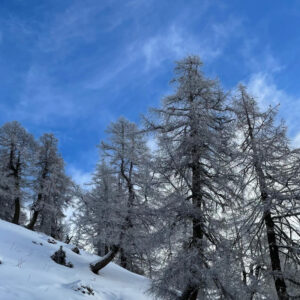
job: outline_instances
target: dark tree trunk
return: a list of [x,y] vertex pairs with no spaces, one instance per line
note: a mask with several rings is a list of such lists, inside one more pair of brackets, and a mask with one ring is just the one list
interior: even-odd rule
[[17,197],[15,199],[15,210],[14,215],[12,221],[12,223],[17,224],[19,224],[20,212],[20,199],[21,198]]
[[179,299],[180,300],[196,300],[197,298],[199,288],[198,290],[198,288],[194,286],[194,287],[190,285],[189,287],[188,285]]
[[[202,211],[202,197],[201,193],[200,174],[200,166],[199,162],[198,157],[196,162],[195,162],[192,168],[193,173],[192,177],[192,199],[193,205],[196,211],[201,215]],[[204,232],[203,230],[204,226],[202,217],[194,217],[192,220],[193,231],[192,234],[192,240],[191,247],[196,247],[198,251],[199,255],[199,259],[201,259],[203,252],[202,243]],[[190,282],[184,290],[180,300],[196,300],[198,293],[200,287]]]
[[[40,210],[39,206],[42,200],[43,195],[41,194],[43,193],[39,193],[37,199],[36,203],[34,205],[34,212],[30,221],[28,225],[27,226],[28,229],[33,230],[39,215],[40,211]],[[45,176],[43,176],[43,179],[45,179]],[[41,189],[43,189],[43,186],[41,186]]]
[[[14,178],[14,183],[16,192],[19,194],[20,190],[20,177],[21,166],[20,157],[20,153],[18,154],[16,163],[14,166],[14,160],[15,150],[14,145],[11,145],[10,158],[9,163],[9,167],[12,172],[12,174],[11,174]],[[14,215],[12,221],[12,223],[17,224],[19,224],[20,213],[21,207],[20,201],[20,197],[19,195],[15,197],[14,202],[15,209],[14,211]]]
[[[36,222],[38,218],[38,216],[40,212],[40,208],[39,206],[43,198],[43,194],[40,192],[38,195],[37,200],[35,204],[34,212],[30,221],[28,225],[27,226],[28,229],[33,230]],[[48,172],[48,164],[47,161],[43,170],[42,176],[42,180],[40,184],[40,190],[43,191],[44,187],[44,180],[46,179]]]
[[288,300],[289,298],[288,294],[287,293],[287,289],[286,284],[283,277],[282,278],[282,273],[280,261],[279,252],[278,246],[276,240],[275,228],[273,220],[269,211],[264,215],[264,219],[267,231],[267,235],[270,257],[272,267],[272,271],[274,272],[273,276],[278,297],[281,300]]
[[38,210],[35,210],[29,223],[27,226],[27,229],[34,230],[34,226],[38,218],[39,212]]
[[101,260],[94,264],[91,264],[90,267],[93,273],[98,274],[99,270],[100,270],[103,268],[112,261],[115,257],[119,250],[119,247],[117,246],[113,246],[108,254],[105,255]]
[[[199,217],[192,217],[192,240],[191,247],[195,247],[198,251],[199,255],[199,260],[201,260],[203,256],[203,250],[202,243],[204,232],[204,221],[202,215],[202,211],[203,207],[202,202],[203,202],[201,188],[201,173],[200,156],[199,149],[198,145],[194,145],[191,150],[192,160],[191,168],[192,174],[192,201],[194,209]],[[192,283],[188,283],[184,290],[180,300],[196,300],[199,290],[199,286]],[[197,116],[193,116],[193,121],[191,135],[191,140],[196,140],[198,136],[197,131]],[[191,96],[189,101],[193,102],[193,97]]]
[[125,250],[121,248],[120,251],[120,264],[123,268],[127,269],[128,267],[128,260],[124,251]]
[[[120,244],[122,241],[125,233],[126,234],[130,228],[134,228],[131,219],[131,210],[133,206],[135,197],[135,194],[132,182],[133,163],[131,161],[128,173],[126,175],[124,167],[124,163],[123,159],[120,168],[121,174],[124,179],[125,179],[127,186],[128,193],[127,210],[127,215],[124,221],[124,223],[122,227],[122,232],[120,238]],[[124,268],[129,270],[128,258],[123,248],[120,248],[120,265]]]

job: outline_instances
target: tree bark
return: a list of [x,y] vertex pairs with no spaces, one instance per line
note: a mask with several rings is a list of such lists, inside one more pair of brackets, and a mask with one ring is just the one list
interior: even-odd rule
[[27,226],[27,229],[34,230],[34,226],[37,220],[39,213],[39,211],[37,210],[35,210],[29,223]]
[[12,222],[13,223],[18,225],[19,224],[20,212],[20,199],[21,198],[17,197],[15,199],[15,210]]
[[196,300],[197,298],[199,288],[196,287],[191,285],[188,285],[181,296],[180,296],[179,300]]
[[[42,200],[43,195],[41,194],[43,193],[39,193],[38,196],[37,200],[34,206],[35,206],[34,211],[34,212],[30,221],[28,225],[27,226],[28,229],[33,230],[34,230],[34,227],[39,215],[40,211],[40,210],[39,206]],[[46,176],[43,176],[43,180],[45,177]],[[43,189],[43,186],[40,188]]]
[[121,248],[120,251],[120,264],[123,268],[127,269],[128,267],[128,260],[124,251],[125,250]]
[[20,202],[20,198],[19,194],[20,190],[19,178],[21,165],[20,160],[20,152],[17,157],[17,161],[15,167],[13,162],[15,151],[13,143],[11,146],[10,156],[9,167],[12,172],[12,176],[13,176],[15,181],[14,183],[15,187],[15,191],[19,195],[15,197],[14,202],[15,206],[14,215],[12,221],[12,223],[17,224],[19,224],[20,213],[21,207]]
[[[44,195],[40,192],[38,195],[36,203],[35,202],[36,208],[35,206],[34,212],[30,221],[28,225],[27,226],[28,229],[33,230],[36,222],[37,221],[40,210],[39,211],[39,206],[42,200],[43,196]],[[45,180],[48,173],[48,163],[47,161],[43,170],[42,176],[42,180],[40,184],[40,190],[43,191],[44,187],[44,180]]]
[[[192,217],[192,240],[191,247],[196,247],[198,251],[200,261],[202,258],[203,251],[202,242],[204,234],[204,221],[202,215],[202,203],[203,201],[201,189],[201,175],[200,154],[199,147],[194,144],[191,150],[192,162],[191,166],[192,176],[192,201],[193,207],[196,213],[200,215],[200,217]],[[184,290],[180,300],[196,300],[198,293],[200,287],[192,283],[188,283]],[[191,134],[191,140],[195,142],[198,137],[197,130],[197,116],[193,115],[192,119]],[[190,98],[190,102],[193,103],[193,97],[191,94]]]
[[269,211],[267,211],[264,216],[264,219],[267,231],[267,236],[270,256],[272,268],[273,273],[274,272],[273,276],[277,293],[280,300],[288,300],[289,298],[285,281],[283,277],[282,278],[282,273],[280,261],[278,245],[277,246],[275,228],[273,220]]
[[109,252],[109,253],[106,254],[101,260],[94,264],[91,264],[90,267],[93,273],[98,274],[99,270],[100,270],[103,268],[112,261],[115,257],[119,250],[119,247],[117,246],[113,246]]

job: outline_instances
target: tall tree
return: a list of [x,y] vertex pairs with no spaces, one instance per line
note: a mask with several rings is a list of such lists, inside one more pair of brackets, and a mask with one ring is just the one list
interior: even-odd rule
[[[117,122],[111,123],[107,131],[109,135],[109,141],[101,143],[102,156],[106,163],[110,165],[109,169],[102,163],[99,168],[95,178],[98,182],[97,188],[101,190],[100,194],[103,199],[99,199],[101,204],[101,209],[108,214],[105,219],[106,225],[103,227],[112,229],[114,234],[106,235],[107,239],[104,244],[111,249],[103,259],[91,266],[92,270],[96,273],[114,258],[118,253],[121,266],[133,271],[137,271],[137,262],[145,250],[145,236],[150,227],[149,220],[149,211],[145,186],[148,182],[144,179],[150,174],[147,170],[149,155],[145,140],[143,136],[139,131],[136,125],[121,117]],[[115,190],[113,193],[107,193],[113,186]]]
[[[21,211],[21,206],[25,193],[24,188],[28,187],[29,178],[27,177],[32,174],[30,169],[35,149],[35,142],[33,136],[26,131],[18,122],[15,121],[4,124],[0,129],[0,160],[2,175],[5,178],[2,185],[2,194],[3,204],[6,208],[13,207],[13,216],[10,216],[12,223],[19,224],[19,222]],[[12,201],[12,203],[8,202]],[[8,219],[7,215],[6,219]]]
[[[300,286],[300,282],[295,279],[299,276],[299,249],[299,223],[300,207],[299,203],[300,189],[299,185],[300,155],[299,149],[291,151],[286,134],[286,126],[282,123],[275,125],[276,109],[270,108],[264,112],[260,112],[256,102],[247,92],[244,86],[240,86],[238,96],[235,101],[234,109],[236,114],[241,143],[241,163],[239,167],[244,176],[244,182],[245,200],[245,205],[250,213],[243,217],[247,218],[243,224],[241,233],[251,232],[253,236],[250,240],[250,248],[257,250],[253,252],[259,256],[260,263],[255,266],[261,269],[269,270],[273,278],[278,298],[284,300],[289,299],[288,289],[289,285]],[[265,260],[265,249],[268,254]]]
[[113,237],[118,237],[118,226],[116,226],[119,216],[115,213],[119,211],[120,202],[118,190],[118,181],[115,175],[115,170],[111,168],[102,160],[97,166],[91,181],[92,187],[86,191],[79,189],[77,193],[80,200],[79,203],[79,208],[76,214],[76,224],[80,229],[76,238],[81,243],[93,245],[98,255],[103,256],[109,252],[109,247],[117,242],[112,242]]
[[232,133],[230,127],[230,119],[228,113],[225,109],[226,98],[217,81],[206,78],[201,70],[202,63],[198,57],[190,56],[177,63],[175,70],[176,76],[172,81],[175,86],[175,93],[167,97],[163,100],[162,108],[153,110],[158,120],[154,121],[147,121],[149,129],[156,131],[159,142],[158,170],[164,185],[162,196],[163,210],[167,217],[164,229],[169,235],[173,234],[171,243],[179,246],[164,269],[162,274],[154,286],[154,290],[158,295],[168,299],[195,300],[198,295],[202,299],[214,289],[229,298],[233,298],[232,294],[222,282],[220,272],[213,268],[211,261],[218,258],[215,250],[222,248],[220,227],[222,223],[219,212],[227,206],[231,191],[229,183],[231,177],[230,160]]
[[38,144],[38,148],[34,166],[34,181],[33,183],[35,200],[31,208],[32,210],[32,215],[27,228],[33,230],[36,223],[39,218],[39,230],[58,238],[61,225],[61,221],[64,216],[63,209],[70,200],[72,195],[71,190],[71,181],[66,175],[64,169],[64,162],[61,156],[58,152],[58,140],[51,134],[46,133],[40,137]]

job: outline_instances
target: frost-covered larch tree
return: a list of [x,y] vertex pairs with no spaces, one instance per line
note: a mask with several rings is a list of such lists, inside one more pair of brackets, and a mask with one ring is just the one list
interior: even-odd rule
[[64,162],[61,156],[58,152],[58,141],[53,134],[46,133],[39,138],[37,152],[34,164],[34,175],[33,186],[35,199],[31,207],[32,213],[30,221],[26,228],[33,230],[36,224],[39,230],[56,238],[60,238],[62,227],[61,221],[64,217],[63,210],[71,199],[72,195],[72,184],[70,179],[66,176],[64,168]]
[[175,93],[163,99],[162,108],[153,110],[155,115],[146,122],[149,130],[157,131],[158,147],[157,169],[162,183],[160,187],[162,208],[161,212],[165,221],[165,225],[162,230],[164,236],[168,236],[171,247],[170,257],[161,274],[154,284],[153,291],[159,296],[165,299],[176,299],[187,300],[204,299],[209,296],[234,298],[236,291],[228,286],[230,282],[224,283],[225,273],[232,278],[231,282],[239,283],[240,279],[230,268],[230,264],[226,264],[226,257],[230,252],[222,235],[222,230],[226,228],[221,212],[229,205],[231,198],[231,192],[230,182],[232,173],[230,168],[232,135],[231,126],[231,120],[225,108],[226,104],[226,96],[220,87],[217,80],[212,80],[205,77],[201,69],[202,63],[198,57],[190,56],[177,63],[175,70],[176,76],[172,82],[175,86]]
[[124,118],[120,118],[115,122],[110,124],[107,131],[108,135],[108,142],[102,142],[100,146],[103,162],[99,164],[98,169],[94,177],[94,181],[96,186],[88,195],[89,202],[94,201],[94,208],[101,212],[97,222],[97,226],[102,228],[98,235],[105,234],[100,239],[109,251],[99,262],[91,265],[92,271],[96,273],[105,266],[118,254],[119,258],[119,263],[123,267],[133,271],[140,272],[138,262],[142,261],[147,249],[146,237],[149,230],[151,217],[147,199],[148,194],[145,185],[149,184],[145,178],[147,178],[149,163],[149,152],[147,148],[145,139],[143,135],[135,124],[130,122]]
[[[283,122],[276,125],[276,108],[271,107],[264,112],[260,111],[256,102],[247,92],[245,86],[240,86],[234,105],[237,121],[238,137],[241,147],[241,162],[238,168],[244,179],[244,185],[243,189],[244,199],[243,215],[241,215],[241,225],[239,235],[244,244],[244,249],[248,249],[245,261],[248,267],[244,269],[244,283],[256,281],[262,294],[273,298],[277,297],[281,300],[290,299],[291,296],[299,296],[299,290],[300,284],[299,275],[300,258],[299,254],[300,244],[299,224],[300,208],[300,184],[299,180],[300,170],[300,149],[291,150],[286,135],[286,128]],[[272,294],[273,283],[275,287],[275,293]],[[252,297],[257,292],[253,289]]]
[[112,243],[112,237],[116,237],[118,234],[118,226],[116,226],[116,217],[118,221],[120,219],[115,214],[119,209],[119,191],[118,179],[115,175],[115,170],[111,168],[102,160],[97,166],[92,178],[91,183],[92,187],[87,190],[79,189],[77,193],[78,199],[78,208],[75,221],[76,225],[79,229],[76,239],[81,243],[86,244],[91,244],[94,248],[99,256],[105,256],[109,251],[109,247]]
[[1,181],[0,185],[1,193],[0,200],[1,198],[1,210],[3,209],[3,216],[1,213],[1,217],[14,223],[19,224],[21,213],[21,206],[26,195],[25,190],[29,185],[29,176],[32,175],[32,171],[31,167],[35,152],[36,145],[33,136],[26,131],[19,122],[13,121],[4,124],[0,129],[0,155]]

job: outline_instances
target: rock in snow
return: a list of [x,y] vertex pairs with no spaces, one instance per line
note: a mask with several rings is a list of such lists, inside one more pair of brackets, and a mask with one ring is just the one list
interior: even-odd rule
[[[44,234],[31,231],[19,226],[0,220],[0,257],[2,264],[0,264],[0,299],[11,300],[61,300],[85,299],[98,300],[153,300],[155,298],[146,293],[150,286],[150,280],[142,276],[137,275],[126,270],[112,263],[100,271],[100,275],[95,275],[89,268],[90,263],[98,259],[100,257],[81,250],[79,255],[73,252],[74,245],[66,244],[58,241],[55,245],[46,241],[50,238]],[[70,268],[57,264],[51,259],[51,255],[61,247],[62,245],[68,261],[71,261],[74,267]]]

